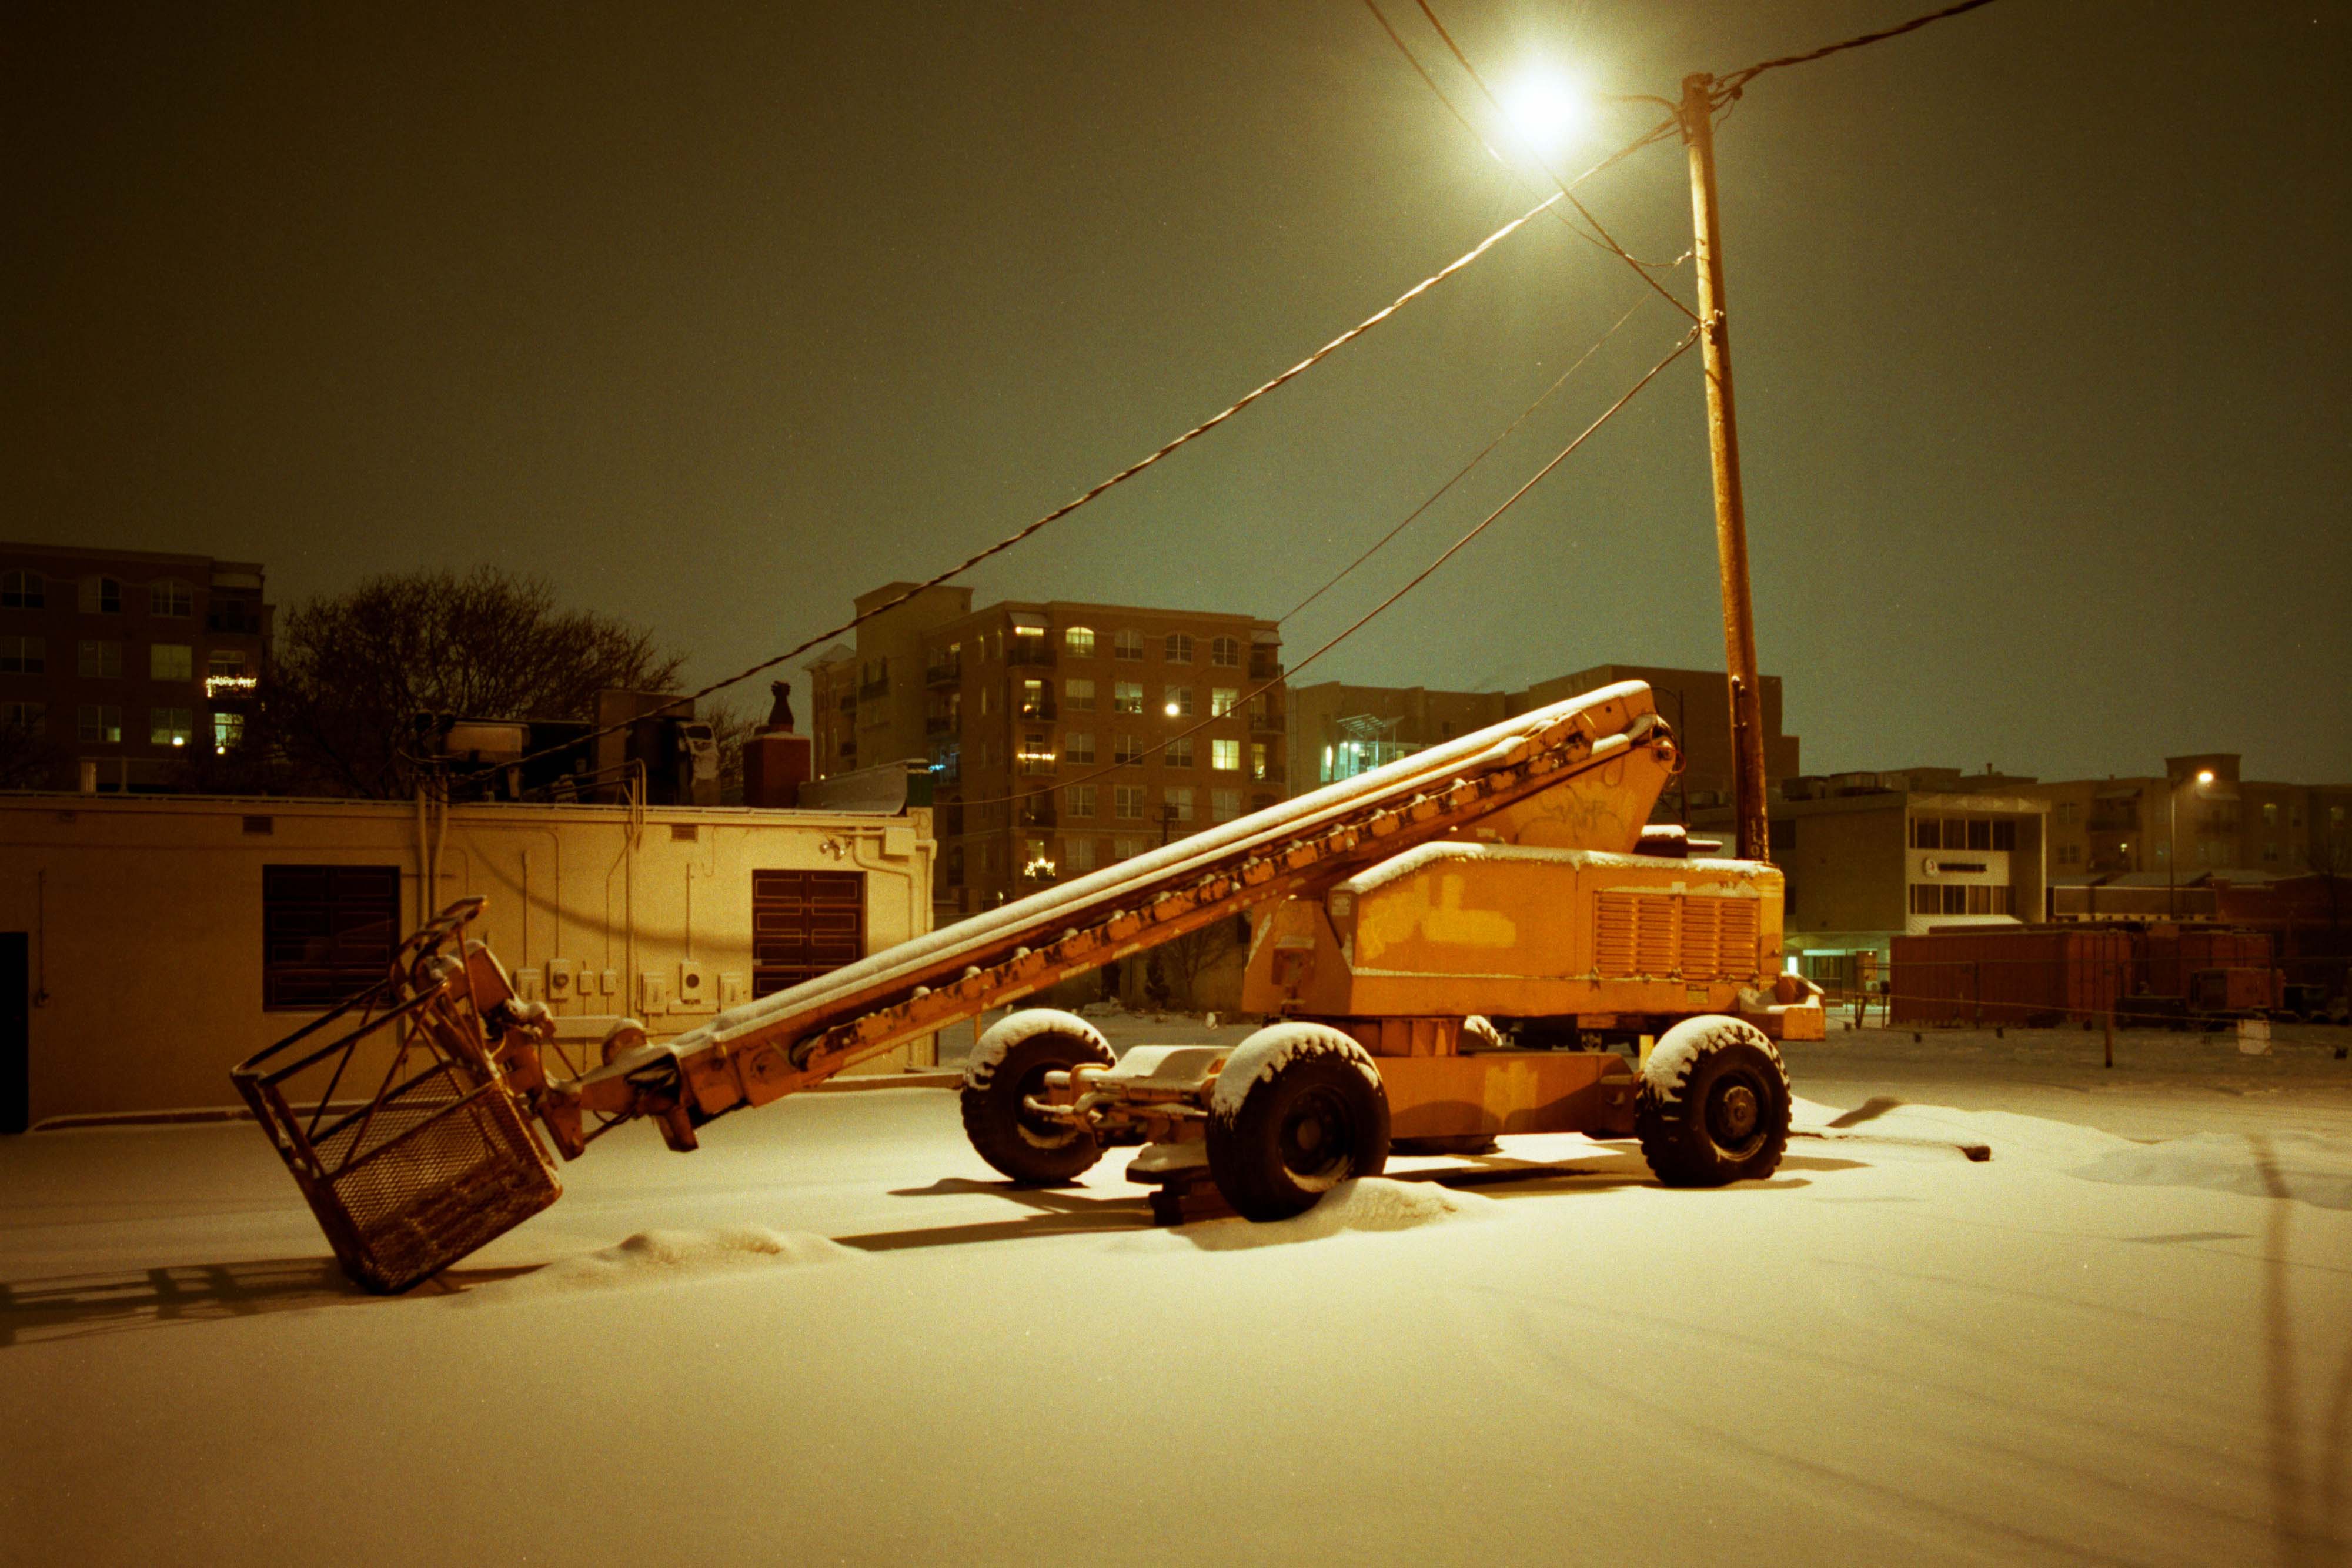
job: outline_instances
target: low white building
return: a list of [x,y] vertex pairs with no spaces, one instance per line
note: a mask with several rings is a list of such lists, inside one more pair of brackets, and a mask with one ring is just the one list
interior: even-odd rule
[[[523,995],[546,1000],[560,1017],[636,1016],[656,1038],[683,1031],[716,1011],[929,931],[935,843],[928,808],[881,814],[719,808],[501,804],[432,807],[416,802],[26,794],[0,799],[0,1132],[68,1117],[201,1110],[236,1104],[228,1069],[382,976],[394,946],[426,914],[472,893],[489,901],[475,929],[513,973]],[[918,1043],[866,1066],[880,1072],[929,1063],[935,1047]]]

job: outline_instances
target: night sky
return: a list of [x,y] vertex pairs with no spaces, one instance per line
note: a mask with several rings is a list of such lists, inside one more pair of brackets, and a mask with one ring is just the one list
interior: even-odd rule
[[[549,577],[564,598],[650,624],[708,678],[824,631],[865,588],[936,570],[1142,455],[1383,304],[1535,200],[1465,134],[1356,0],[1159,4],[1049,6],[12,5],[0,23],[0,163],[6,171],[0,536],[264,559],[280,604],[388,570],[491,561]],[[1811,771],[1937,764],[2060,776],[2152,770],[2168,751],[2240,749],[2252,778],[2352,779],[2352,542],[2347,256],[2352,6],[2004,2],[1909,37],[1760,78],[1718,131],[1728,286],[1763,667],[1780,674]],[[1225,429],[976,574],[978,596],[1136,601],[1280,615],[1466,460],[1644,292],[1625,266],[1545,220]],[[1703,402],[1694,351],[1438,578],[1299,678],[1489,688],[1611,661],[1721,664]],[[1535,57],[1583,63],[1604,89],[1673,95],[1685,70],[1728,70],[1904,19],[1931,2],[1446,4],[1436,9],[1492,80]],[[1672,346],[1683,319],[1654,298],[1488,464],[1348,584],[1284,628],[1295,659],[1426,562]],[[1689,244],[1687,167],[1669,141],[1579,191],[1637,255],[1673,257]],[[1381,0],[1399,31],[1465,112],[1484,107],[1409,0]],[[1626,106],[1559,162],[1580,169],[1658,118]]]

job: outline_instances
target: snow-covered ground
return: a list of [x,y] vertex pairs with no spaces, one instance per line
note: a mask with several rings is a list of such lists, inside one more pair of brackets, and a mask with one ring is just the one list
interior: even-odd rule
[[[2245,1058],[2223,1037],[2126,1035],[2106,1071],[2097,1034],[1846,1034],[1789,1052],[1806,1128],[1774,1181],[1707,1193],[1657,1188],[1629,1145],[1519,1137],[1481,1162],[1399,1162],[1395,1180],[1358,1184],[1297,1222],[1152,1229],[1118,1153],[1070,1190],[1012,1192],[968,1150],[950,1092],[913,1089],[804,1096],[712,1124],[689,1157],[632,1127],[566,1170],[563,1202],[430,1287],[386,1301],[345,1289],[283,1169],[250,1124],[50,1133],[0,1142],[0,1562],[329,1563],[1916,1562],[2331,1563],[2352,1559],[2352,1069],[2324,1028]],[[1117,1019],[1115,1045],[1205,1038],[1198,1021]]]

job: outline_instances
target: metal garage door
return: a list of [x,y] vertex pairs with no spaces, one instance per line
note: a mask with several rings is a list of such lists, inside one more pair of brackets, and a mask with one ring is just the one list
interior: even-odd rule
[[752,874],[752,915],[754,951],[753,995],[761,996],[780,991],[865,956],[865,873],[854,872],[755,871]]

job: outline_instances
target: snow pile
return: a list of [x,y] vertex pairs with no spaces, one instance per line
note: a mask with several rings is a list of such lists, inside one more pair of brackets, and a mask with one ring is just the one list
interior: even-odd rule
[[1650,1055],[1643,1070],[1643,1078],[1661,1100],[1669,1104],[1678,1102],[1691,1071],[1704,1052],[1738,1043],[1757,1043],[1777,1060],[1778,1051],[1755,1025],[1727,1017],[1709,1015],[1685,1020],[1667,1031]]
[[538,1296],[554,1292],[646,1284],[666,1284],[754,1268],[797,1267],[865,1259],[865,1254],[820,1236],[749,1226],[699,1230],[657,1229],[634,1234],[617,1245],[563,1260],[524,1275],[474,1289],[460,1300],[499,1300]]
[[2073,1173],[2086,1179],[2117,1185],[2199,1187],[2257,1197],[2292,1197],[2320,1207],[2352,1210],[2352,1139],[2304,1131],[2267,1134],[2204,1134],[2112,1151]]
[[1229,1124],[1237,1117],[1249,1089],[1258,1082],[1271,1080],[1298,1058],[1327,1055],[1348,1061],[1367,1078],[1377,1092],[1381,1087],[1379,1075],[1368,1054],[1352,1038],[1329,1026],[1301,1022],[1290,1022],[1270,1026],[1251,1035],[1230,1057],[1218,1077],[1211,1095],[1211,1114]]
[[1327,1239],[1347,1231],[1397,1231],[1461,1220],[1482,1220],[1500,1217],[1499,1200],[1449,1189],[1429,1182],[1405,1182],[1380,1177],[1365,1177],[1337,1184],[1307,1212],[1286,1220],[1261,1223],[1221,1219],[1186,1227],[1180,1232],[1203,1250],[1238,1250]]

